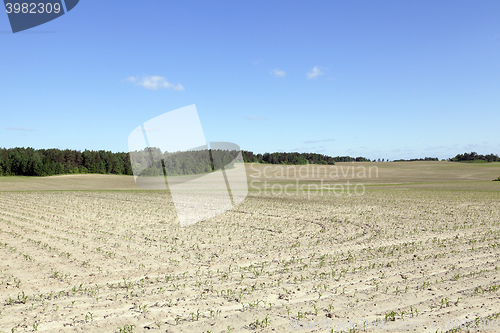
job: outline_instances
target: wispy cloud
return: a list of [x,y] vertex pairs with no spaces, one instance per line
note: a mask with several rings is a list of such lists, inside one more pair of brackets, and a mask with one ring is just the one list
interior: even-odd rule
[[249,116],[244,117],[244,119],[249,120],[264,120],[268,119],[263,117],[251,115]]
[[463,149],[465,149],[467,151],[471,151],[475,149],[485,148],[484,147],[484,145],[472,144],[468,144],[464,146],[463,145]]
[[274,69],[271,73],[273,75],[277,77],[284,77],[286,76],[286,72],[278,69]]
[[137,86],[141,86],[146,89],[152,90],[165,89],[170,89],[176,91],[183,91],[186,89],[180,83],[176,84],[169,83],[165,77],[159,76],[147,76],[139,77],[135,76],[131,76],[127,78],[126,77],[125,82],[131,83]]
[[30,129],[23,127],[7,127],[6,130],[21,131],[34,131],[34,129]]
[[308,152],[315,151],[324,151],[325,149],[325,147],[323,146],[318,146],[316,147],[298,147],[293,149],[292,151],[310,151]]
[[313,67],[311,71],[307,73],[307,78],[310,79],[315,78],[319,76],[324,74],[320,68],[316,66],[314,67]]
[[332,142],[336,140],[334,139],[323,139],[321,140],[310,140],[303,142],[306,144],[316,143],[321,142]]

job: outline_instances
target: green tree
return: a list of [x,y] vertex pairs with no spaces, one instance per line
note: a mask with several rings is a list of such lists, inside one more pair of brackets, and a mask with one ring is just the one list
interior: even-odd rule
[[33,175],[36,176],[43,176],[43,163],[39,153],[37,152],[36,151],[33,155],[32,162]]

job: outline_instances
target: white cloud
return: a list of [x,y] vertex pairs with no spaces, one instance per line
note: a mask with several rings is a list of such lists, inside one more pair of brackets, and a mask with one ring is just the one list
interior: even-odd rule
[[263,117],[251,115],[249,116],[244,117],[244,119],[249,120],[264,120],[268,119]]
[[6,130],[24,131],[34,131],[34,129],[28,129],[24,127],[7,127]]
[[124,80],[129,83],[135,84],[137,86],[141,86],[145,88],[150,90],[167,89],[171,89],[175,91],[183,91],[186,89],[179,83],[175,85],[169,82],[165,77],[159,76],[145,76],[141,78],[132,76],[131,76]]
[[278,69],[274,69],[271,73],[273,75],[277,77],[284,77],[286,76],[286,72]]
[[311,70],[311,71],[307,73],[308,80],[309,79],[316,78],[316,77],[324,74],[321,70],[321,69],[316,66]]
[[306,144],[316,143],[321,142],[332,142],[336,140],[332,139],[323,139],[321,140],[310,140],[303,142]]

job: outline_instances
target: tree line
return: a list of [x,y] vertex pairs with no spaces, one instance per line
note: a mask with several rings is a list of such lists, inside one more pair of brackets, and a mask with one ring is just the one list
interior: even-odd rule
[[[123,152],[114,152],[102,150],[97,151],[89,150],[82,151],[74,150],[19,148],[0,148],[0,176],[48,176],[64,174],[83,174],[87,173],[104,174],[133,175],[133,169],[138,170],[140,174],[145,176],[180,175],[198,174],[218,170],[223,167],[232,168],[240,151],[208,150],[201,150],[171,153],[167,152],[162,153],[159,148],[147,148],[141,151]],[[333,165],[337,161],[367,161],[363,158],[341,157],[332,157],[320,154],[310,153],[275,153],[255,154],[249,151],[242,151],[243,162],[278,164],[326,164]]]
[[130,159],[133,171],[142,176],[161,176],[165,175],[169,176],[188,175],[207,173],[217,170],[233,168],[236,162],[243,162],[238,160],[239,151],[220,150],[218,149],[213,150],[205,149],[172,153],[166,152],[162,153],[159,148],[147,148],[140,151],[134,151],[130,152]]
[[[19,148],[0,148],[0,176],[12,176],[16,175],[29,176],[48,176],[66,174],[82,174],[86,173],[128,175],[133,175],[133,170],[139,170],[140,174],[145,176],[180,175],[198,174],[217,170],[223,167],[230,168],[234,166],[235,158],[239,155],[239,151],[205,150],[172,153],[166,152],[162,153],[159,148],[147,148],[141,151],[125,152],[114,152],[102,150],[97,151],[89,150],[80,151],[74,150]],[[250,151],[241,151],[244,162],[251,163],[286,164],[290,165],[301,164],[324,164],[333,165],[337,162],[370,161],[362,157],[339,156],[335,157],[313,153],[275,153],[255,154]]]
[[424,157],[426,158],[410,159],[402,159],[394,160],[394,162],[403,162],[420,161],[439,161],[439,158],[435,157],[436,158],[428,157]]
[[[19,148],[0,148],[0,176],[18,175],[29,176],[48,176],[64,174],[91,173],[104,174],[133,175],[133,170],[140,170],[141,175],[158,176],[165,174],[170,175],[181,175],[198,174],[217,170],[223,167],[230,168],[234,166],[234,159],[239,155],[239,151],[209,150],[202,150],[171,153],[167,152],[163,153],[157,148],[148,148],[141,151],[129,152],[115,152],[101,150],[97,151],[88,150],[82,151],[74,150]],[[335,157],[314,153],[281,152],[258,154],[248,151],[241,151],[244,162],[251,163],[284,164],[292,165],[313,164],[333,165],[337,162],[370,162],[370,160],[362,157],[339,156]],[[500,162],[499,156],[494,154],[480,155],[475,152],[459,154],[448,161],[461,162],[479,161],[492,162]],[[406,161],[437,161],[437,158],[427,157],[423,159],[412,159]]]
[[180,175],[198,174],[226,168],[230,168],[234,166],[238,152],[234,151],[212,150],[204,150],[170,153],[163,153],[157,148],[147,148],[141,151],[134,151],[129,153],[121,152],[114,153],[102,150],[96,151],[84,150],[86,151],[52,149],[14,148],[8,149],[0,148],[0,176],[48,176],[64,174],[83,174],[88,173],[103,174],[134,175],[134,170],[143,176]]
[[289,153],[283,152],[279,152],[259,154],[255,154],[250,151],[242,151],[244,161],[248,163],[257,163],[280,164],[294,165],[313,164],[333,165],[337,162],[369,162],[370,160],[363,157],[359,157],[341,156],[333,157],[321,154],[313,153],[303,153],[293,152]]
[[500,162],[500,158],[499,155],[495,154],[483,155],[477,154],[476,152],[473,152],[469,153],[459,154],[454,157],[449,159],[450,161],[457,162],[475,162],[473,161],[480,162],[482,161],[487,162]]
[[10,149],[0,148],[0,175],[46,176],[65,174],[88,173],[133,175],[128,153],[114,153],[110,151],[92,151],[86,150],[82,152],[76,150],[44,149],[36,150],[32,148],[12,148]]

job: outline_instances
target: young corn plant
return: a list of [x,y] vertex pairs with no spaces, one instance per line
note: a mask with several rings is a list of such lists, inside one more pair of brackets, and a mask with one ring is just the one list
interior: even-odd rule
[[135,328],[135,325],[127,324],[129,325],[125,325],[122,327],[118,327],[119,333],[133,333]]
[[255,329],[268,327],[271,323],[268,317],[268,315],[266,315],[266,317],[260,321],[257,318],[253,323],[252,321],[249,325],[250,328]]

